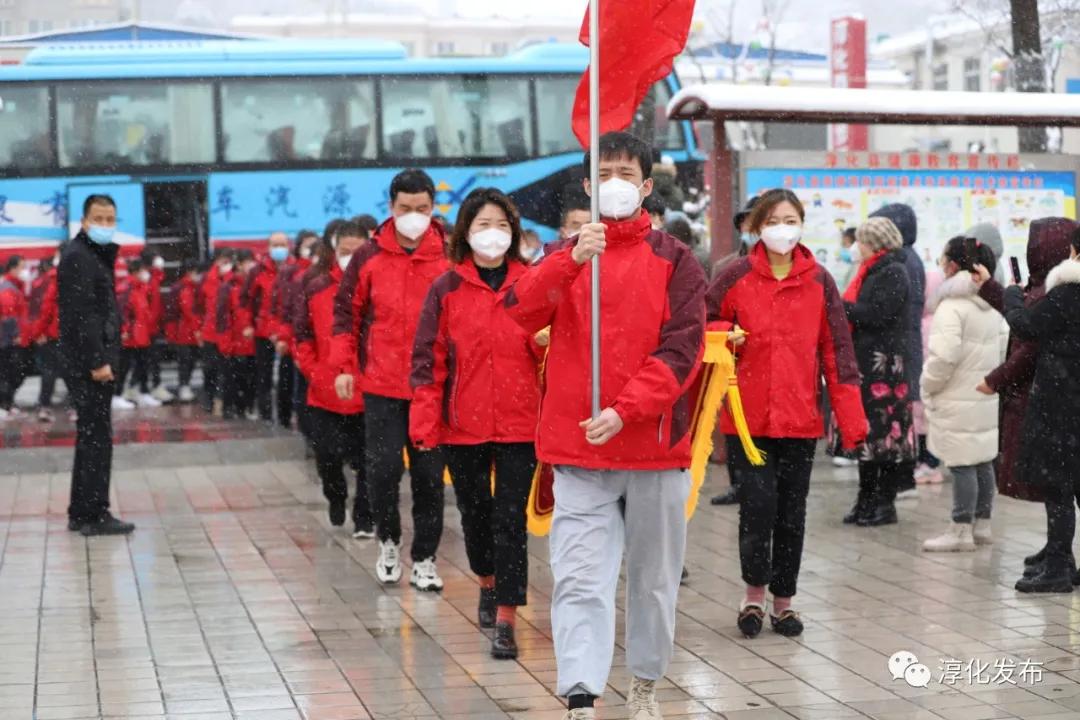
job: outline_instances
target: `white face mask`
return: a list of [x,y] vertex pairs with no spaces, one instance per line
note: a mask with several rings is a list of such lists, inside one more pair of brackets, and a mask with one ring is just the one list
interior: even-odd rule
[[25,268],[20,271],[18,275],[19,279],[25,283],[29,283],[33,277],[32,271],[28,268]]
[[468,240],[470,247],[475,254],[487,260],[495,260],[504,256],[510,246],[512,238],[510,233],[498,228],[489,228],[471,234]]
[[422,236],[429,228],[431,221],[431,217],[422,213],[416,212],[409,212],[395,218],[395,229],[410,240],[416,240]]
[[599,208],[601,216],[617,220],[625,219],[634,214],[642,203],[640,192],[641,186],[634,186],[631,182],[618,178],[610,178],[599,185]]
[[798,243],[802,235],[802,226],[781,224],[764,227],[761,232],[760,238],[767,248],[777,254],[784,255],[791,251]]
[[233,268],[232,263],[226,263],[219,266],[219,274],[227,274],[231,272]]
[[140,282],[146,283],[150,281],[151,275],[149,271],[142,270],[138,274],[137,276]]
[[352,255],[345,255],[343,256],[338,256],[337,260],[339,267],[343,272],[346,269],[352,259]]
[[152,262],[152,266],[156,269],[160,269],[158,270],[164,269],[166,264],[164,259],[159,256],[155,256]]
[[303,247],[299,250],[299,257],[302,259],[310,259],[312,254],[311,247],[307,246]]

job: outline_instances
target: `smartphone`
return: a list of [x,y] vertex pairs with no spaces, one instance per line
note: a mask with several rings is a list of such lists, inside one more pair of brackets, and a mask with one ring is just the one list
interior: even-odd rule
[[969,271],[973,271],[978,262],[978,241],[974,238],[964,238],[963,244],[964,256],[964,266],[962,269]]
[[1019,261],[1016,256],[1010,256],[1009,259],[1013,282],[1019,286],[1021,283],[1021,274]]

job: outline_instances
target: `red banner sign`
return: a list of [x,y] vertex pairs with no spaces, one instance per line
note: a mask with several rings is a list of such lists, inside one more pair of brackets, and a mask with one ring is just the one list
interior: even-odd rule
[[[856,17],[842,17],[832,20],[830,38],[830,66],[832,86],[840,88],[867,88],[867,63],[866,20]],[[868,149],[869,134],[867,125],[832,124],[830,130],[830,148],[835,151],[859,151]]]

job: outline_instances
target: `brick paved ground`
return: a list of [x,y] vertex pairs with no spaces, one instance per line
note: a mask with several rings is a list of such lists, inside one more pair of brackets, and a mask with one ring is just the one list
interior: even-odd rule
[[[519,618],[520,661],[493,661],[488,655],[489,638],[474,625],[477,586],[467,571],[456,509],[449,505],[440,566],[448,587],[442,595],[418,594],[407,587],[384,590],[373,580],[373,541],[356,541],[328,526],[320,491],[303,461],[119,470],[114,481],[116,509],[140,525],[133,537],[84,539],[65,530],[67,474],[6,475],[0,450],[0,720],[123,718],[330,720],[425,717],[532,720],[559,718],[547,605],[551,584],[544,540],[532,540],[530,604]],[[815,475],[799,604],[809,627],[803,639],[787,640],[767,631],[751,642],[740,638],[732,625],[740,594],[735,509],[703,506],[692,523],[688,562],[692,577],[680,596],[677,656],[660,690],[665,717],[743,720],[877,718],[884,720],[1080,719],[1080,602],[1071,596],[1023,597],[1011,590],[1023,556],[1039,547],[1044,524],[1040,506],[1001,500],[994,525],[1000,542],[974,554],[926,556],[918,543],[947,520],[950,486],[924,490],[920,501],[902,505],[900,526],[874,530],[845,528],[838,522],[853,493],[851,472],[822,466]],[[928,688],[914,688],[890,678],[886,659],[897,650],[913,651],[935,674]],[[941,658],[982,661],[991,667],[981,683],[939,684]],[[626,717],[620,703],[627,679],[619,652],[602,718]],[[1044,664],[1041,682],[1014,684],[989,680],[1029,659]],[[706,491],[724,483],[719,470]]]

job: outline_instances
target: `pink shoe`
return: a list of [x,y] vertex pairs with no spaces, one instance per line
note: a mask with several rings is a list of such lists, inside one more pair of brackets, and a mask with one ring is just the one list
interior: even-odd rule
[[925,478],[924,482],[928,484],[940,484],[944,482],[944,476],[940,470],[936,470]]

